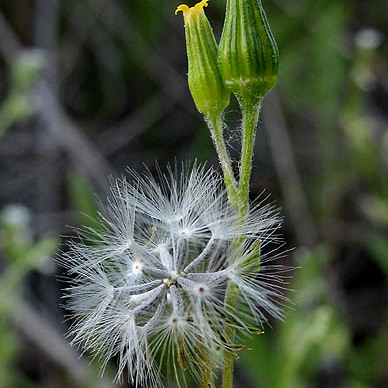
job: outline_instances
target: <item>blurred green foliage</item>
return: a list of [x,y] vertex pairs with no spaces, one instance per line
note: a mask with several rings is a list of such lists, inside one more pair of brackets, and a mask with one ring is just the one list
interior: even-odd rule
[[31,91],[43,67],[43,56],[39,51],[25,50],[25,52],[19,54],[10,68],[10,85],[8,95],[7,97],[0,107],[0,138],[11,126],[32,116],[35,110],[31,100]]
[[[273,388],[325,386],[324,374],[339,371],[339,376],[330,377],[332,386],[351,388],[383,387],[388,385],[388,318],[386,304],[388,291],[388,133],[387,122],[388,26],[386,2],[379,0],[352,2],[345,0],[262,0],[280,49],[280,72],[278,93],[310,212],[319,236],[314,247],[299,247],[288,221],[285,230],[290,244],[297,247],[293,258],[297,267],[289,295],[293,303],[284,322],[244,341],[252,350],[240,352],[236,381],[241,386]],[[140,169],[143,162],[150,164],[157,158],[161,164],[176,157],[215,161],[215,155],[209,135],[189,96],[185,75],[184,30],[172,13],[179,2],[156,2],[152,0],[78,1],[59,1],[56,34],[51,35],[53,48],[36,40],[36,2],[4,2],[0,7],[23,48],[11,63],[1,63],[0,141],[10,139],[9,144],[18,144],[14,134],[27,132],[32,136],[31,147],[26,147],[25,153],[33,153],[41,122],[34,98],[35,86],[48,69],[57,75],[58,97],[66,113],[80,125],[82,132],[116,171],[124,171],[127,164]],[[28,224],[22,212],[17,223],[3,213],[0,229],[0,248],[2,271],[0,275],[0,388],[27,387],[30,380],[23,377],[15,365],[25,346],[10,322],[10,308],[16,308],[30,274],[45,267],[57,248],[59,230],[53,230],[51,234],[37,232],[39,226]],[[61,140],[55,139],[42,153],[45,159],[51,146],[57,163],[44,159],[42,165],[52,164],[55,178],[60,176],[59,189],[53,195],[58,197],[58,207],[48,209],[50,216],[67,211],[74,222],[95,228],[97,209],[94,192],[101,187],[78,164],[82,158],[68,160],[57,147]],[[43,174],[30,159],[22,166],[21,150],[15,156],[6,154],[4,146],[0,172],[4,191],[9,186],[9,197],[2,196],[0,206],[13,202],[16,191],[22,192],[21,199],[35,203],[26,193]],[[283,183],[277,180],[265,133],[260,129],[257,139],[256,174],[252,180],[257,193],[267,187],[276,197]],[[223,18],[224,1],[211,0],[206,10],[219,38]],[[232,149],[240,120],[233,101],[227,113],[230,123],[230,144]],[[367,317],[368,325],[360,328],[357,319],[368,314],[367,306],[380,302],[380,310]],[[23,190],[11,190],[12,176],[25,170]],[[369,268],[375,266],[380,276],[378,281],[365,271],[357,276],[357,269],[363,262]],[[378,286],[384,288],[379,302],[373,292]],[[47,60],[55,51],[57,64]],[[275,200],[282,205],[284,199],[279,195]],[[290,213],[285,205],[286,221]],[[13,167],[7,176],[8,164]],[[38,50],[23,47],[38,46]]]
[[31,215],[28,209],[20,205],[10,205],[2,210],[0,221],[0,256],[6,260],[6,269],[0,274],[0,360],[0,377],[1,387],[33,387],[33,384],[21,376],[17,374],[15,367],[15,361],[22,350],[15,334],[15,329],[10,315],[17,315],[18,299],[22,296],[23,282],[26,276],[33,271],[43,269],[53,257],[57,250],[59,242],[58,237],[44,236],[37,241],[33,241],[30,220]]
[[318,247],[313,251],[298,255],[301,266],[296,271],[291,287],[295,292],[291,294],[295,301],[295,305],[288,313],[284,322],[277,326],[275,333],[268,332],[256,338],[252,337],[247,341],[251,350],[242,354],[241,360],[242,364],[247,366],[252,381],[260,382],[261,386],[279,388],[308,387],[314,380],[317,369],[326,358],[334,358],[343,355],[349,345],[349,334],[336,313],[329,303],[326,285],[321,275],[326,254],[324,247]]
[[73,171],[68,174],[68,181],[69,193],[72,203],[74,209],[80,217],[79,223],[85,227],[95,228],[98,229],[98,212],[97,205],[91,182],[86,175],[79,171]]

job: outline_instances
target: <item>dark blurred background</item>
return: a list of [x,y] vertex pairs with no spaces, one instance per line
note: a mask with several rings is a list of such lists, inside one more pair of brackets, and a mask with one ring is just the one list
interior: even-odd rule
[[[66,249],[66,240],[75,233],[67,225],[77,226],[91,221],[81,213],[96,215],[95,193],[104,201],[108,186],[108,178],[123,174],[127,166],[141,172],[144,164],[153,169],[156,159],[162,167],[169,162],[198,159],[218,166],[206,125],[196,110],[187,87],[185,45],[182,18],[172,14],[179,2],[147,0],[0,0],[0,388],[29,387],[110,387],[114,365],[101,380],[97,378],[98,362],[88,365],[88,359],[69,347],[64,336],[70,322],[61,306],[62,270],[51,260],[60,249]],[[284,323],[274,322],[264,335],[244,340],[253,350],[242,352],[236,370],[236,387],[292,388],[297,387],[388,387],[388,2],[380,0],[262,0],[282,53],[279,85],[265,100],[256,143],[252,187],[252,199],[265,190],[282,209],[285,219],[284,232],[288,247],[295,247],[286,260],[299,267],[290,283],[292,304]],[[232,154],[237,158],[240,113],[234,100],[225,114],[229,124],[227,135]],[[223,0],[211,0],[206,11],[219,38],[225,5]]]

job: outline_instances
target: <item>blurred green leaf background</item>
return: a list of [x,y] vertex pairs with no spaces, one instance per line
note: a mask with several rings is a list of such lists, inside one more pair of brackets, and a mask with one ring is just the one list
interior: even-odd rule
[[[181,19],[173,15],[178,2],[145,0],[17,0],[0,2],[0,388],[39,387],[110,387],[115,363],[102,380],[98,376],[98,361],[89,365],[86,354],[80,360],[78,350],[69,348],[65,334],[71,322],[62,306],[61,289],[67,286],[62,271],[52,259],[77,233],[67,226],[94,225],[97,212],[96,194],[104,203],[110,178],[124,174],[127,166],[140,172],[147,167],[196,159],[218,165],[206,126],[196,111],[187,87],[184,33]],[[359,388],[388,387],[388,3],[380,0],[262,0],[281,53],[279,85],[265,100],[255,148],[252,199],[266,189],[285,215],[284,235],[291,250],[283,261],[298,268],[290,279],[288,297],[292,300],[284,322],[271,322],[263,334],[241,339],[251,350],[241,351],[236,370],[236,387],[256,388],[333,387]],[[228,143],[236,156],[240,118],[235,100],[227,110]],[[226,4],[221,0],[211,0],[206,11],[219,38]]]

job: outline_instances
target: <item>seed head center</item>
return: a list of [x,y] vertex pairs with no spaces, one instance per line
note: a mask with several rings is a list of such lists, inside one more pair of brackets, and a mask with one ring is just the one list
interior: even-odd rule
[[182,274],[178,272],[174,271],[170,271],[169,273],[169,277],[164,279],[163,280],[164,285],[168,288],[172,285],[174,285],[177,283],[177,279],[181,276],[182,276]]

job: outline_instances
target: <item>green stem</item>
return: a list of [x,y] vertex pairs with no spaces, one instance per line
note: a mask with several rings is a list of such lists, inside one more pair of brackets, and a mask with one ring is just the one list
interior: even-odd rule
[[[224,388],[228,388],[233,386],[233,377],[234,361],[235,357],[232,351],[224,350],[223,361],[222,386]],[[229,281],[227,287],[224,304],[228,309],[231,314],[235,311],[239,295],[239,290],[235,283]],[[231,325],[225,324],[224,334],[225,340],[228,344],[233,344],[235,335],[235,327]]]
[[261,100],[254,102],[248,99],[241,99],[239,100],[241,108],[243,120],[242,125],[242,147],[241,152],[240,175],[239,186],[240,206],[241,204],[240,213],[244,219],[248,210],[249,198],[249,189],[252,166],[252,161],[256,129],[257,124],[259,117],[261,105]]
[[[241,222],[244,222],[248,211],[249,201],[249,186],[252,167],[252,160],[256,127],[259,116],[261,104],[261,100],[253,102],[248,99],[239,99],[243,117],[242,130],[242,143],[239,184],[237,185],[236,179],[233,172],[231,161],[228,154],[223,135],[223,124],[222,115],[215,117],[208,117],[207,122],[210,129],[213,141],[223,170],[225,186],[227,191],[229,201],[234,209],[240,216]],[[233,373],[235,354],[231,351],[225,350],[223,357],[223,365],[222,388],[232,388],[233,384]],[[239,290],[235,283],[229,281],[227,287],[224,303],[225,306],[232,315],[235,312],[239,296]],[[225,323],[224,333],[225,341],[229,344],[233,345],[236,330],[234,326]],[[204,387],[208,388],[208,384],[214,384],[212,377],[211,371],[204,368],[202,372]],[[239,249],[242,242],[238,240],[235,249]]]
[[203,388],[215,388],[215,384],[213,375],[210,368],[211,367],[205,366],[201,368],[201,375],[203,384]]
[[198,356],[201,361],[201,365],[200,369],[201,373],[202,385],[203,388],[215,388],[214,376],[212,372],[211,363],[209,359],[209,354],[208,350],[204,345],[200,346],[198,352],[199,352]]
[[231,160],[230,159],[227,150],[223,135],[223,122],[222,115],[215,117],[207,117],[208,124],[212,137],[220,162],[223,171],[226,190],[227,190],[228,198],[233,208],[237,211],[239,204],[239,198],[237,184],[236,179],[233,172]]
[[[244,222],[248,211],[249,203],[249,188],[252,165],[252,161],[256,128],[259,116],[261,104],[261,100],[255,103],[249,100],[240,99],[240,104],[243,116],[242,131],[242,144],[240,170],[240,177],[238,191],[238,200],[239,204],[238,211],[242,222]],[[233,383],[234,355],[231,351],[224,350],[223,367],[222,388],[233,388]],[[226,291],[224,305],[232,315],[235,312],[239,296],[239,291],[237,286],[233,283],[229,281]],[[224,333],[225,339],[228,344],[233,344],[236,330],[234,326],[226,324]],[[238,249],[239,243],[235,249]]]

